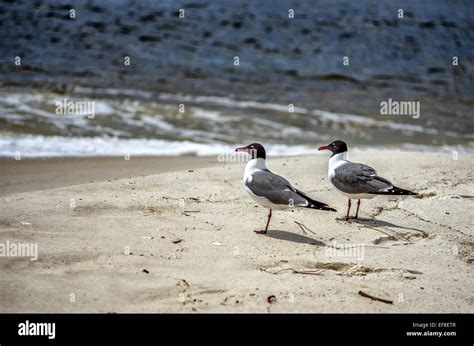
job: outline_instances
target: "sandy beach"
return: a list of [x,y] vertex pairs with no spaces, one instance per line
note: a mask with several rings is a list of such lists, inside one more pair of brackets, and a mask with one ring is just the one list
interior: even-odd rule
[[[275,211],[268,235],[257,235],[252,231],[264,227],[267,211],[253,202],[244,191],[241,180],[245,163],[220,163],[214,158],[181,157],[177,158],[98,158],[1,161],[0,242],[38,244],[38,258],[0,257],[0,312],[388,312],[474,312],[473,284],[474,236],[473,218],[474,202],[473,177],[474,156],[461,154],[457,157],[449,154],[365,151],[351,154],[349,159],[374,166],[380,175],[400,186],[420,193],[418,197],[395,198],[382,196],[361,203],[360,221],[342,222],[347,200],[333,189],[327,178],[327,155],[268,158],[268,166],[314,198],[338,208],[338,213],[311,210]],[[389,304],[362,296],[359,291],[393,302]],[[308,227],[302,229],[295,221]]]

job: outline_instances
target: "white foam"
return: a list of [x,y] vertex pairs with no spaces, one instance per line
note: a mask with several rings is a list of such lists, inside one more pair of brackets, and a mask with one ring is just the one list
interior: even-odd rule
[[197,107],[192,107],[191,109],[194,117],[197,118],[201,119],[210,120],[214,122],[220,122],[220,123],[236,121],[240,121],[243,119],[240,117],[236,116],[232,116],[224,114],[218,111],[212,111],[204,109]]
[[[163,100],[167,100],[203,104],[211,104],[233,108],[252,108],[266,110],[273,110],[288,113],[289,111],[289,105],[285,105],[272,103],[267,103],[248,100],[237,100],[229,97],[213,96],[196,96],[177,94],[161,93],[157,96]],[[294,112],[304,114],[309,113],[306,108],[294,106]]]
[[[236,146],[220,143],[198,143],[187,141],[171,141],[156,139],[122,139],[110,137],[70,137],[34,135],[18,136],[0,135],[0,157],[14,157],[18,151],[22,157],[30,158],[45,157],[76,157],[99,156],[123,156],[127,154],[139,156],[165,156],[196,155],[200,156],[226,154],[233,153]],[[289,146],[276,144],[269,147],[268,153],[275,156],[288,155],[302,155],[316,152],[314,147],[304,146]]]
[[101,94],[113,96],[128,96],[133,97],[152,98],[153,93],[137,89],[128,89],[106,88],[94,88],[78,86],[73,87],[73,92],[81,94],[88,94],[92,95]]
[[[192,155],[202,156],[228,154],[234,153],[234,148],[240,145],[231,145],[218,142],[208,143],[197,143],[189,141],[171,141],[156,139],[121,139],[114,137],[70,137],[31,135],[22,136],[0,135],[0,157],[14,157],[19,152],[23,158],[54,157],[86,157],[109,156],[124,156],[128,154],[133,156],[169,156]],[[468,148],[460,146],[448,146],[436,147],[410,144],[406,143],[399,148],[387,147],[359,147],[351,148],[351,151],[366,151],[375,150],[398,151],[439,152],[467,154],[474,154],[474,148]],[[282,144],[267,144],[267,151],[270,156],[282,156],[315,155],[322,154],[316,150],[316,146],[298,145],[290,146]]]
[[127,154],[133,155],[154,156],[172,156],[188,154],[203,155],[211,155],[217,153],[222,146],[196,143],[185,141],[181,142],[175,141],[169,141],[153,139],[121,139],[109,137],[102,138],[100,137],[80,137],[42,136],[29,135],[20,137],[6,136],[2,135],[0,138],[0,156],[9,156],[13,157],[17,151],[24,157],[51,157],[100,156],[123,156]]
[[144,124],[153,126],[154,127],[170,132],[177,132],[178,130],[175,126],[164,120],[160,117],[156,116],[142,116],[141,120],[135,120],[136,123]]
[[[330,121],[334,123],[347,123],[358,124],[370,127],[374,127],[385,128],[412,133],[421,133],[435,135],[441,133],[437,129],[424,127],[423,126],[397,122],[390,120],[378,120],[365,116],[360,115],[339,113],[322,110],[312,110],[302,107],[294,106],[294,114],[311,114],[316,115],[318,119]],[[180,94],[160,93],[156,96],[163,101],[173,101],[185,103],[206,104],[210,104],[232,108],[237,108],[246,109],[251,108],[263,110],[271,110],[285,113],[289,113],[289,105],[255,101],[249,100],[237,100],[231,97],[211,96],[196,96]],[[149,99],[153,97],[153,93],[138,90],[103,88],[98,88],[74,87],[75,92],[94,94],[99,93],[110,95],[138,96]],[[444,131],[443,134],[449,137],[474,138],[474,134],[465,134],[448,131]],[[219,117],[215,114],[206,114],[198,112],[197,116],[206,117],[210,120],[218,121]]]
[[[122,139],[110,137],[70,137],[34,135],[16,136],[0,135],[0,157],[14,157],[17,153],[26,158],[49,157],[73,157],[96,156],[123,156],[127,154],[138,156],[169,156],[192,155],[202,156],[226,154],[233,153],[237,146],[220,143],[196,143],[188,141],[170,141],[158,139]],[[268,145],[268,154],[274,156],[287,156],[313,154],[317,152],[314,146],[297,145],[291,146],[280,144]]]

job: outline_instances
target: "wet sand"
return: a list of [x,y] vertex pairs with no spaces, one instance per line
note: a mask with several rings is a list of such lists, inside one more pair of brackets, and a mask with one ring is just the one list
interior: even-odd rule
[[184,157],[130,157],[129,161],[122,157],[67,158],[22,159],[18,160],[7,158],[0,158],[0,195],[22,192],[28,192],[89,183],[162,173],[177,170],[183,170],[209,166],[217,163],[216,157],[207,157],[188,156]]

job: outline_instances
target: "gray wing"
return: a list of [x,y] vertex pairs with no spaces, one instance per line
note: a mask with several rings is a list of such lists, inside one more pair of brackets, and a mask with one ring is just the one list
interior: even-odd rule
[[280,204],[302,206],[306,206],[310,203],[305,198],[298,194],[296,189],[284,178],[269,171],[260,171],[254,173],[246,180],[245,185],[257,196],[264,197],[274,204]]
[[354,194],[369,193],[375,193],[387,190],[393,187],[390,181],[378,176],[376,171],[372,167],[357,163],[347,163],[337,168],[333,177],[331,178],[331,182],[340,190],[346,193]]

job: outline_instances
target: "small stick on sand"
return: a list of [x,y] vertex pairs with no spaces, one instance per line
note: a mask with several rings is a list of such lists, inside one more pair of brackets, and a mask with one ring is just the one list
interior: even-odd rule
[[274,275],[276,275],[286,271],[290,271],[295,274],[314,275],[319,275],[325,270],[297,270],[293,268],[287,268],[279,270],[274,272],[266,270],[261,268],[260,270],[271,274]]
[[297,221],[294,221],[301,229],[305,234],[307,234],[305,230],[305,229],[311,233],[315,235],[318,235],[315,232],[311,231],[308,227],[301,223]]
[[319,275],[325,270],[306,270],[304,271],[294,270],[291,272],[296,274],[313,275]]
[[370,299],[382,302],[388,304],[393,304],[393,301],[377,297],[371,295],[362,291],[357,292],[362,296]]

